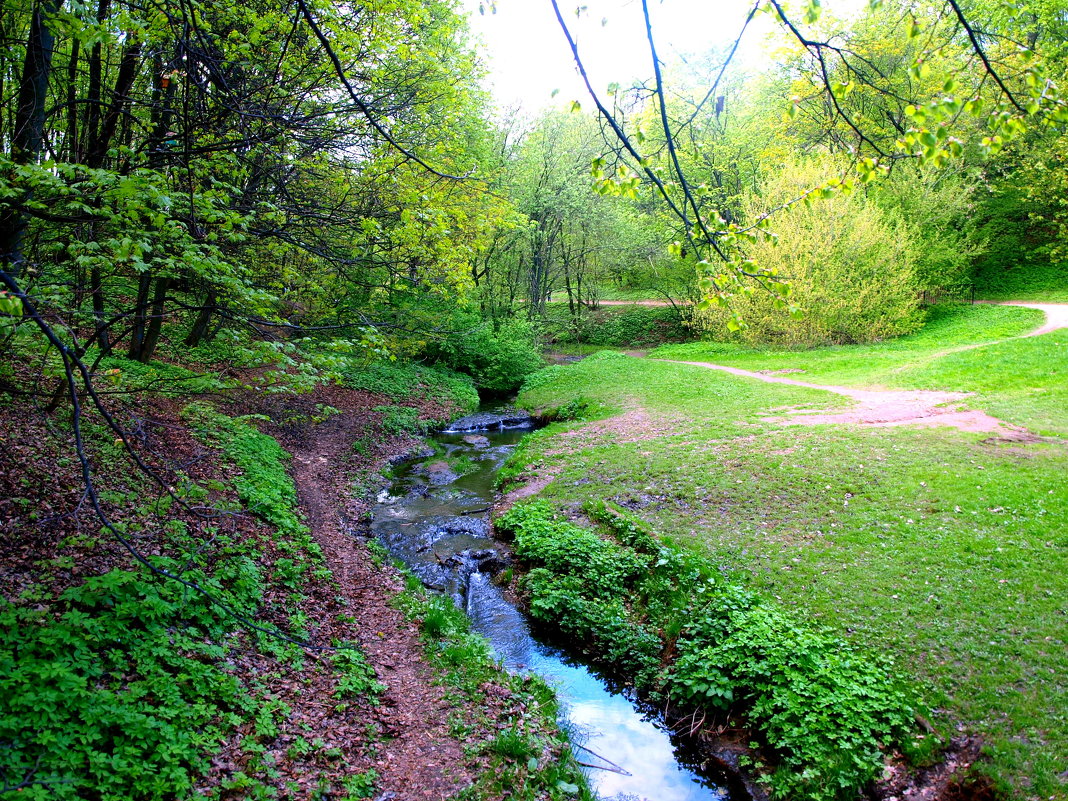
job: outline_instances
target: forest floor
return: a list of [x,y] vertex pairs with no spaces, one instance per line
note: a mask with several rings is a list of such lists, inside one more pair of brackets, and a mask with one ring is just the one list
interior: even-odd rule
[[[510,796],[528,799],[574,774],[544,685],[504,673],[462,624],[440,610],[434,632],[423,625],[435,602],[369,542],[370,513],[377,491],[388,484],[392,461],[424,445],[419,438],[386,430],[382,416],[404,404],[424,420],[447,420],[468,410],[422,386],[403,398],[330,384],[296,396],[235,389],[206,400],[152,396],[112,404],[112,414],[130,434],[130,445],[153,472],[147,475],[129,462],[122,440],[92,418],[83,419],[86,453],[103,507],[139,554],[207,583],[230,604],[225,608],[142,571],[92,512],[70,440],[69,412],[52,415],[8,402],[0,409],[0,646],[19,655],[11,681],[22,690],[4,703],[29,705],[27,712],[0,715],[0,741],[21,744],[3,751],[0,796],[13,778],[26,782],[29,798],[58,781],[63,797],[199,797],[229,799],[493,799],[502,797],[509,781],[530,789]],[[523,720],[523,760],[497,742]],[[234,617],[234,608],[249,609],[256,629]],[[121,608],[124,587],[138,600]],[[526,766],[537,755],[539,777]]]
[[[384,736],[375,756],[376,788],[406,799],[444,799],[473,783],[472,766],[467,764],[460,742],[450,734],[449,717],[453,710],[424,657],[418,627],[389,602],[404,586],[395,572],[377,565],[356,535],[369,510],[369,501],[353,494],[353,477],[368,467],[352,447],[370,428],[368,417],[373,402],[352,403],[361,394],[332,387],[319,391],[317,400],[344,411],[317,425],[292,427],[278,438],[293,456],[292,475],[313,539],[320,544],[336,584],[335,591],[346,600],[347,612],[359,621],[357,638],[376,674],[386,687],[374,714]],[[337,610],[323,609],[308,614],[317,619],[328,617]],[[396,445],[402,454],[411,444],[400,441]]]
[[661,346],[646,359],[606,353],[554,369],[520,396],[528,409],[584,408],[584,422],[556,424],[525,447],[517,471],[536,480],[537,495],[570,514],[589,498],[610,500],[640,516],[666,539],[712,559],[728,574],[863,648],[889,654],[923,690],[939,737],[980,737],[985,747],[978,770],[1010,799],[1068,798],[1068,609],[1068,543],[1062,523],[1068,515],[1068,330],[1026,336],[1047,324],[1038,309],[980,305],[935,311],[928,326],[917,334],[890,342],[803,351],[764,351],[716,342]]

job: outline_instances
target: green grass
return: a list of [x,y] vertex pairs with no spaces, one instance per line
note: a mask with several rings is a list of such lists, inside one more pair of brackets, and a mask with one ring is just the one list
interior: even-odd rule
[[1056,302],[1068,302],[1068,262],[1050,263],[1026,263],[1008,267],[995,265],[983,268],[975,276],[976,289],[978,297],[991,300],[1022,300]]
[[754,380],[741,382],[726,374],[698,367],[643,360],[612,351],[603,351],[575,364],[552,366],[531,376],[524,385],[519,400],[527,408],[553,411],[578,399],[585,401],[587,408],[600,410],[583,416],[606,416],[639,407],[663,418],[663,422],[692,418],[710,430],[733,432],[744,430],[756,420],[766,405],[822,408],[844,405],[848,400],[829,392],[785,385],[766,385]]
[[[537,375],[519,400],[528,405],[559,409],[582,397],[596,417],[641,406],[650,417],[644,429],[597,423],[563,440],[558,433],[577,424],[559,424],[526,440],[509,472],[547,470],[558,474],[540,496],[569,509],[591,499],[610,499],[633,510],[664,536],[720,563],[727,574],[857,642],[895,655],[923,687],[928,702],[939,709],[932,721],[942,735],[973,732],[984,737],[991,762],[981,768],[1016,798],[1064,798],[1068,789],[1058,776],[1068,765],[1068,623],[1063,600],[1068,592],[1068,451],[1063,444],[997,445],[952,429],[867,428],[827,426],[776,428],[757,414],[779,406],[826,401],[825,393],[733,377],[700,368],[602,355]],[[914,385],[968,375],[977,391],[998,387],[999,377],[1032,358],[1031,348],[1064,347],[1064,339],[1044,336],[953,355],[960,360],[901,372]],[[1011,392],[1023,393],[1033,379],[1025,371],[989,403],[1011,405]],[[959,344],[972,324],[957,317],[957,339],[942,335],[942,345]],[[1065,428],[1067,415],[1050,406],[1050,429]],[[849,366],[837,355],[825,365],[843,375]]]
[[[624,288],[606,288],[601,291],[599,297],[600,300],[622,301],[632,301],[651,300],[662,301],[665,299],[663,295],[647,288],[634,288],[626,287]],[[678,297],[676,294],[672,297]]]
[[1068,331],[1063,329],[1037,337],[1010,340],[969,350],[951,353],[934,360],[901,369],[894,381],[901,386],[929,389],[948,389],[978,393],[968,403],[1006,421],[1021,425],[1039,434],[1068,436]]
[[690,361],[704,361],[756,370],[802,369],[806,374],[791,377],[819,383],[853,385],[894,385],[894,371],[902,366],[937,357],[946,351],[979,343],[994,342],[1027,333],[1043,323],[1043,313],[1032,309],[990,305],[932,307],[926,325],[916,334],[865,345],[830,346],[809,350],[761,350],[732,343],[700,342],[663,346],[650,353],[652,357]]
[[935,308],[927,326],[917,334],[871,345],[841,346],[802,351],[763,351],[727,344],[706,342],[664,346],[649,354],[654,358],[701,361],[763,371],[802,370],[788,376],[816,384],[950,390],[978,393],[966,402],[1008,422],[1023,426],[1039,434],[1068,435],[1068,416],[1062,411],[1068,407],[1068,336],[1064,330],[1036,337],[1016,338],[1040,325],[1044,317],[1037,310],[1015,307],[978,305]]

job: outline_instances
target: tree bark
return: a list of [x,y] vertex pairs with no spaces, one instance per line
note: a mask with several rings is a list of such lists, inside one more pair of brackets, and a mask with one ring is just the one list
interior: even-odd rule
[[186,347],[196,347],[204,338],[208,331],[211,319],[217,307],[217,294],[214,288],[209,288],[207,292],[206,297],[188,334],[184,341]]
[[156,279],[150,317],[141,352],[138,361],[147,362],[152,359],[160,337],[165,311],[165,305],[166,295],[171,283],[171,279],[167,277],[160,277]]
[[[54,35],[48,24],[59,8],[59,0],[45,0],[45,3],[36,6],[32,15],[27,41],[23,70],[20,81],[11,152],[12,160],[17,164],[29,164],[39,157],[43,147],[43,129],[49,79],[54,51]],[[0,262],[7,273],[16,279],[21,271],[23,259],[20,245],[29,221],[16,204],[12,204],[0,212]]]
[[139,360],[145,336],[146,323],[152,280],[152,275],[147,270],[138,277],[138,289],[135,304],[133,325],[131,331],[128,355],[130,359]]

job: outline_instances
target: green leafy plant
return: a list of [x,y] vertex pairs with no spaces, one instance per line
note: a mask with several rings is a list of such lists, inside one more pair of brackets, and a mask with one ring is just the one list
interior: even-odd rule
[[[587,504],[586,513],[603,526],[603,536],[561,518],[546,501],[514,505],[496,524],[515,538],[515,553],[527,570],[520,581],[532,617],[584,643],[597,662],[633,681],[637,687],[687,707],[743,713],[762,738],[778,767],[767,778],[777,797],[815,799],[848,798],[880,772],[887,749],[908,739],[919,704],[915,693],[895,675],[891,660],[859,651],[836,638],[807,626],[773,603],[723,579],[703,559],[666,546],[642,524],[619,508],[600,503]],[[663,667],[669,644],[676,657]]]

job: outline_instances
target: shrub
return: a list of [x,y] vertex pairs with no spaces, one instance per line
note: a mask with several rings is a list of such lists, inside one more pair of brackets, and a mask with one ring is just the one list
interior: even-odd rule
[[464,412],[475,409],[479,402],[478,393],[469,377],[443,367],[430,367],[423,365],[376,362],[369,365],[349,364],[338,371],[341,384],[352,389],[363,390],[386,396],[395,401],[408,401],[420,399],[435,401],[456,412]]
[[525,377],[542,367],[544,363],[536,345],[534,329],[526,321],[513,319],[489,323],[471,314],[457,314],[449,325],[460,332],[449,336],[432,351],[448,367],[470,374],[478,388],[493,392],[509,392],[518,389]]
[[[585,512],[602,525],[610,540],[557,517],[549,503],[538,501],[515,506],[499,519],[497,526],[515,536],[515,553],[529,570],[519,584],[528,597],[531,616],[582,643],[599,663],[633,681],[637,687],[690,707],[743,712],[778,762],[768,780],[776,797],[820,800],[852,797],[882,770],[885,749],[907,738],[917,706],[914,696],[895,675],[891,661],[859,651],[839,639],[812,628],[772,602],[725,580],[702,557],[665,546],[637,519],[604,503],[587,505]],[[662,668],[661,658],[672,639],[677,658]]]
[[380,426],[386,434],[394,436],[409,434],[421,435],[427,432],[429,425],[426,421],[421,421],[419,409],[412,407],[390,405],[374,406],[373,411],[381,415]]
[[576,319],[565,305],[555,304],[546,308],[544,324],[546,337],[551,341],[561,343],[576,342],[597,346],[614,347],[639,347],[686,340],[692,337],[688,318],[672,307],[652,307],[639,305],[607,307],[594,311],[584,310]]
[[[733,310],[740,314],[747,326],[735,336],[748,343],[798,347],[865,342],[911,333],[922,325],[917,267],[917,243],[898,211],[885,208],[859,190],[851,194],[836,194],[832,198],[797,204],[775,216],[772,224],[778,239],[760,239],[747,247],[748,254],[759,267],[772,270],[787,280],[792,290],[788,301],[798,308],[798,317],[792,317],[776,304],[777,296],[759,289],[732,299]],[[751,195],[744,205],[750,219],[802,194],[834,171],[833,163],[813,162],[790,164],[767,180],[759,196]],[[700,326],[715,338],[727,337],[728,311],[715,308],[696,314]]]

